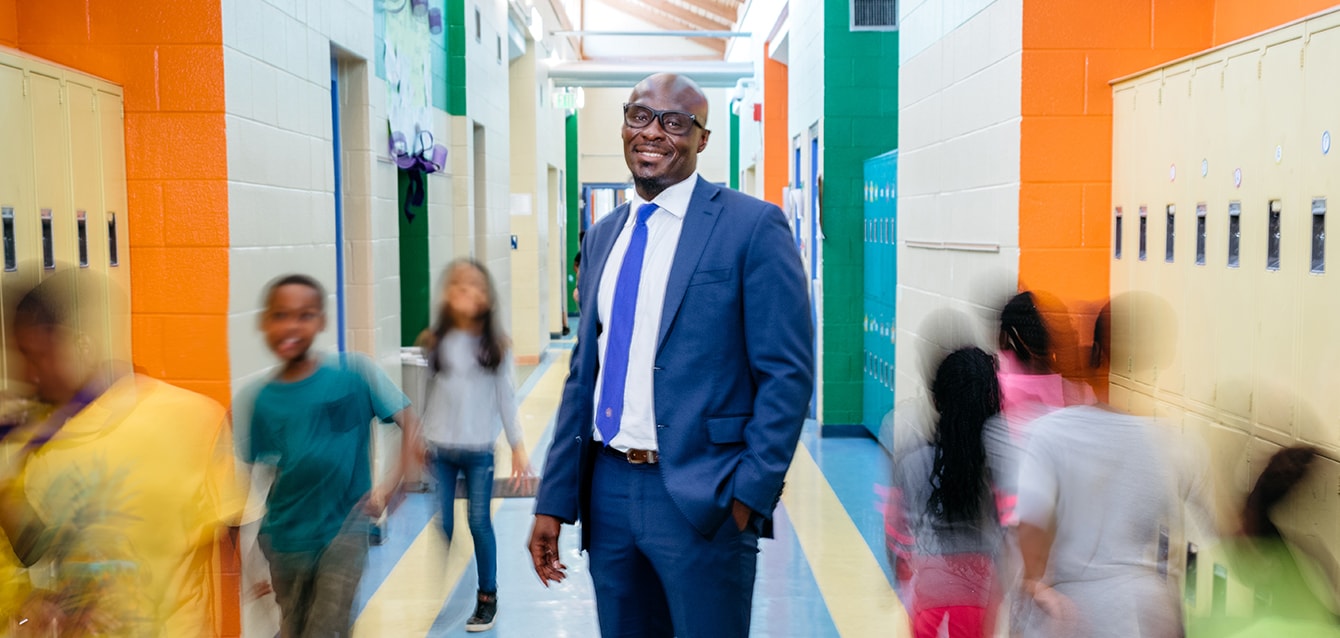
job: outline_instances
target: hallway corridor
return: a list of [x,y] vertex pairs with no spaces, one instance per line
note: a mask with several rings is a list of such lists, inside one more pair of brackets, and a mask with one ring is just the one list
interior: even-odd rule
[[[775,540],[762,542],[754,600],[753,636],[822,638],[901,635],[906,629],[905,614],[893,590],[883,547],[882,519],[876,487],[887,484],[887,461],[878,444],[872,439],[819,439],[811,422],[797,452],[776,517]],[[386,543],[372,549],[357,608],[356,636],[444,637],[465,635],[464,624],[473,607],[475,586],[472,545],[463,513],[458,514],[454,545],[449,550],[437,528],[432,494],[413,494],[388,518]],[[562,538],[564,559],[571,575],[565,583],[545,590],[534,574],[524,547],[531,523],[533,499],[494,499],[494,521],[499,543],[500,610],[496,627],[484,636],[596,636],[595,605],[585,559],[577,550],[577,534],[567,527]],[[528,446],[536,460],[545,458],[550,428],[567,371],[571,342],[558,342],[526,380],[518,379],[521,420]],[[505,446],[500,448],[497,466],[508,467]],[[465,500],[457,500],[457,507],[464,513]]]

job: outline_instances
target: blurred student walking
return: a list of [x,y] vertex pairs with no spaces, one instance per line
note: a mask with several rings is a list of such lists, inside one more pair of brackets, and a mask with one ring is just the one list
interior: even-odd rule
[[489,509],[494,485],[494,447],[501,430],[505,430],[511,449],[511,476],[516,489],[532,475],[517,419],[510,348],[499,321],[495,288],[484,266],[473,260],[463,259],[452,262],[445,270],[439,310],[434,325],[419,338],[433,375],[429,383],[424,418],[424,434],[430,446],[429,463],[438,481],[442,528],[449,542],[453,535],[457,477],[463,473],[468,497],[468,523],[474,543],[478,573],[477,608],[467,622],[466,631],[484,631],[493,627],[497,608],[497,547]]

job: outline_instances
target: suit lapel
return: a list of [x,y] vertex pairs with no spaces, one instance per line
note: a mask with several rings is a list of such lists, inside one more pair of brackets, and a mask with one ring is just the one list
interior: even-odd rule
[[722,212],[721,205],[714,201],[721,189],[700,177],[694,191],[684,218],[679,240],[669,276],[658,334],[657,347],[658,353],[677,314],[693,273],[696,269],[711,234]]

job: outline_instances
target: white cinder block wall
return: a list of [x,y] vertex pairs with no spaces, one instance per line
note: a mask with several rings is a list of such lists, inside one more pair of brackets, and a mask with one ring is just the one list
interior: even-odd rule
[[[788,55],[788,130],[790,139],[788,157],[792,158],[787,172],[793,179],[798,167],[794,166],[794,151],[798,144],[802,152],[799,170],[803,184],[791,184],[793,188],[803,186],[803,211],[800,225],[807,250],[817,244],[822,251],[822,243],[809,236],[811,225],[809,182],[811,171],[810,131],[816,126],[820,142],[820,164],[822,162],[825,71],[823,62],[825,50],[825,20],[823,2],[804,2],[795,6],[789,16]],[[816,370],[823,370],[823,351],[824,315],[819,311],[815,328],[817,351]],[[816,274],[812,299],[817,308],[823,308],[822,272]],[[816,408],[817,414],[822,414],[825,397],[824,385],[818,382]],[[817,262],[822,270],[822,252]],[[807,254],[804,259],[808,269],[810,260]]]
[[[1021,105],[1022,0],[914,0],[902,5],[899,79],[898,328],[896,402],[901,406],[924,395],[926,367],[936,363],[935,353],[969,339],[984,347],[994,343],[998,308],[1018,284],[1018,209]],[[961,313],[967,329],[950,336],[944,318],[928,321],[931,314],[946,309]],[[936,247],[941,244],[969,245],[995,253]]]
[[[457,188],[464,182],[469,194],[468,204],[463,208],[458,205],[456,211],[458,222],[463,218],[475,226],[475,204],[474,148],[474,125],[483,126],[485,143],[485,200],[487,212],[480,227],[473,227],[466,241],[468,252],[485,264],[493,276],[502,308],[503,326],[511,326],[511,272],[509,202],[510,189],[509,142],[509,84],[507,42],[507,3],[503,0],[476,0],[466,3],[466,48],[467,116],[454,117],[454,148],[459,149],[457,161],[465,160],[465,170],[455,173],[466,177],[456,181]],[[481,32],[477,39],[473,29],[475,9],[480,11]],[[458,235],[456,240],[458,251],[462,246],[462,237]],[[462,199],[458,192],[455,199],[459,203]],[[501,55],[498,50],[501,37]]]
[[[553,54],[565,59],[576,58],[566,38],[550,36],[539,41],[528,40],[526,53],[510,63],[511,135],[511,187],[510,233],[518,238],[517,248],[512,251],[512,332],[514,355],[523,363],[536,363],[548,343],[550,332],[561,332],[563,308],[558,303],[565,295],[562,276],[566,257],[561,231],[565,225],[561,187],[551,193],[551,187],[565,167],[566,157],[565,111],[551,107],[546,60]],[[546,7],[542,16],[545,24],[556,24],[555,15]]]
[[346,253],[346,294],[351,348],[373,354],[398,380],[399,309],[395,173],[385,161],[385,130],[369,123],[384,121],[384,85],[374,77],[373,5],[360,0],[223,0],[225,84],[230,210],[230,304],[229,333],[234,387],[239,387],[274,363],[256,330],[262,288],[275,275],[291,272],[311,273],[331,289],[329,328],[318,345],[330,349],[336,342],[336,314],[333,307],[336,280],[334,167],[330,88],[332,47],[338,48],[342,64],[343,159],[345,166],[345,215],[350,249]]
[[[458,213],[457,199],[469,196],[468,190],[460,188],[461,181],[469,178],[469,158],[462,158],[454,120],[459,119],[443,111],[434,109],[434,132],[438,142],[449,149],[447,165],[441,170],[428,176],[427,183],[427,198],[429,221],[429,258],[430,278],[429,327],[435,322],[442,282],[441,277],[446,265],[454,258],[469,255],[468,251],[456,252],[457,232],[468,233],[468,229],[460,230],[455,220]],[[468,234],[463,243],[469,244]]]

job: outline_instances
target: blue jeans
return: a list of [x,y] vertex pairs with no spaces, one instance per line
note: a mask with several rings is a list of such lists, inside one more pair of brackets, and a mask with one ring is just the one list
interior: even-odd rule
[[468,502],[468,524],[474,543],[478,571],[479,591],[492,593],[497,591],[497,575],[496,538],[492,525],[490,508],[494,485],[494,454],[490,451],[486,452],[434,447],[430,464],[438,484],[442,527],[447,540],[451,541],[454,528],[454,505],[458,475],[464,472]]

